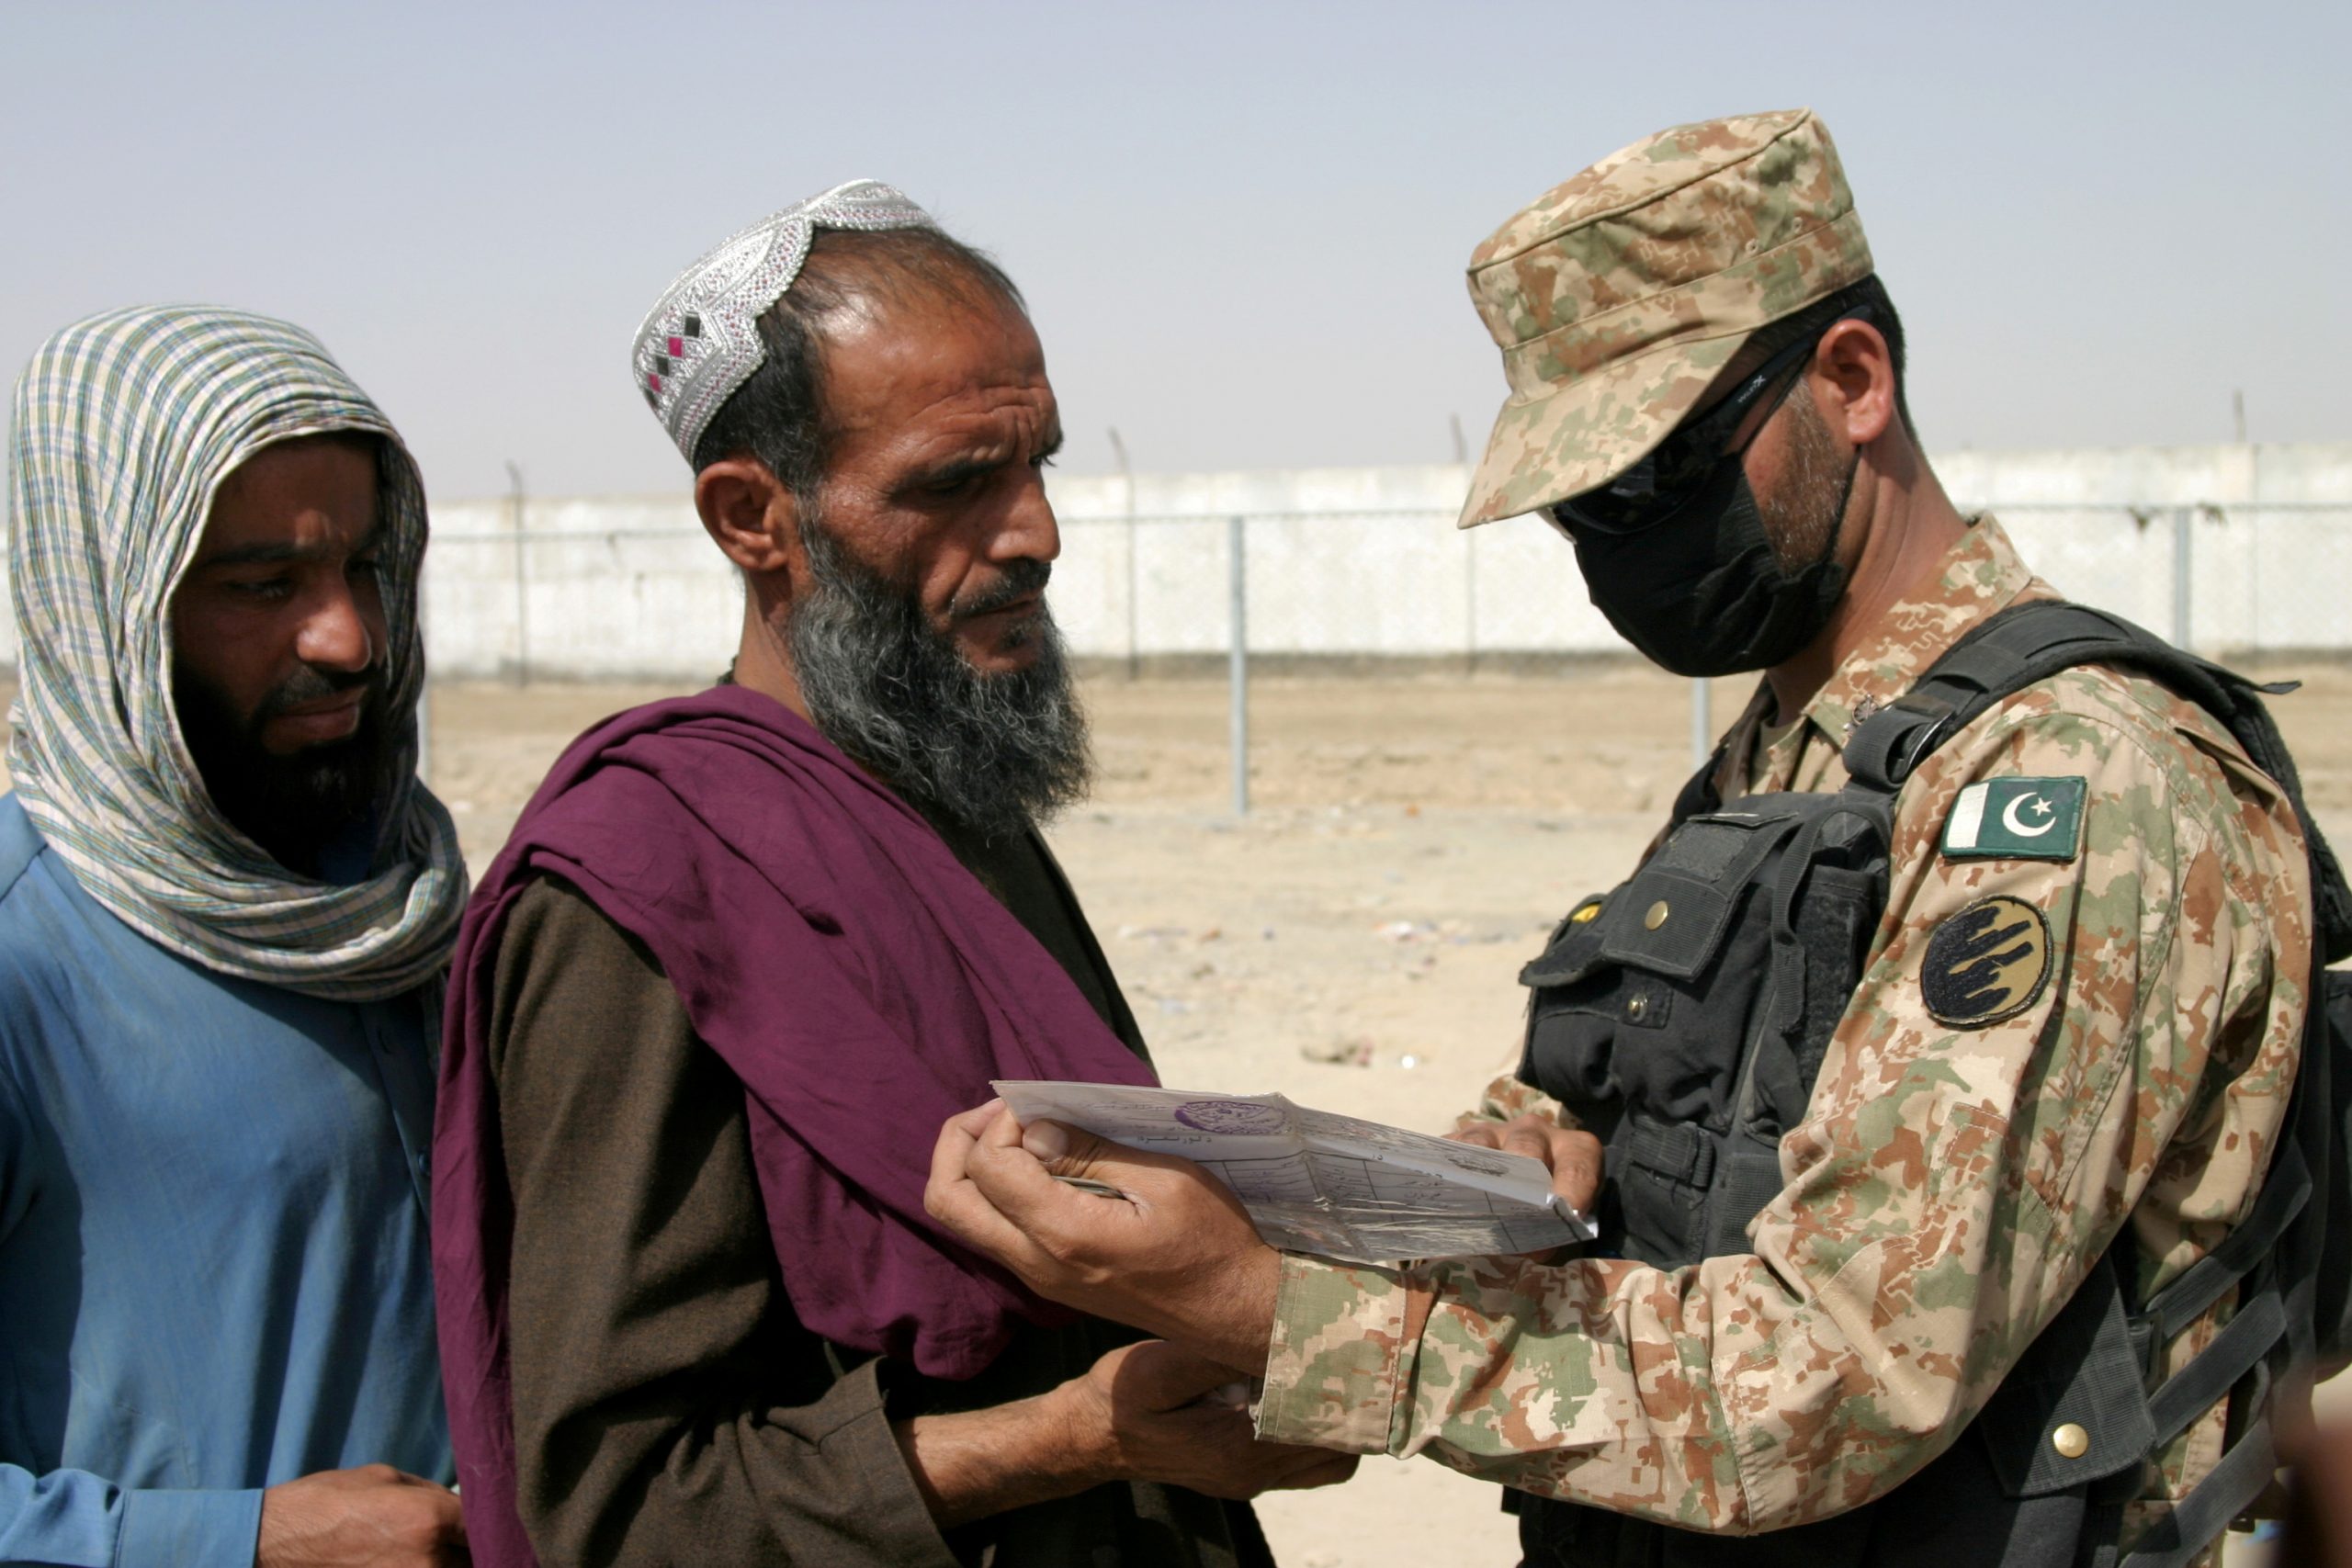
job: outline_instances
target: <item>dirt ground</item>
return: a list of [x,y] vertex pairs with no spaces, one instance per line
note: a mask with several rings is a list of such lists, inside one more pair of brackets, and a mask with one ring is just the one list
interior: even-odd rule
[[[1652,831],[1689,767],[1689,686],[1641,668],[1596,667],[1557,675],[1268,680],[1252,688],[1251,813],[1228,816],[1226,687],[1216,681],[1091,682],[1101,777],[1095,796],[1051,832],[1150,1038],[1163,1079],[1175,1086],[1283,1093],[1309,1105],[1439,1131],[1517,1055],[1521,996],[1514,977],[1549,925],[1584,893],[1613,884]],[[1427,1462],[1375,1460],[1344,1487],[1261,1499],[1260,1510],[1283,1561],[1294,1568],[1367,1568],[1391,1563],[1511,1563],[1516,1541],[1493,1489]],[[660,693],[611,687],[444,685],[434,692],[432,773],[477,864],[496,849],[523,798],[564,741],[597,716]],[[2275,705],[2325,827],[2352,844],[2352,671],[2322,665],[2264,672],[2307,679],[2306,691]],[[1718,726],[1737,714],[1752,682],[1722,681],[1713,697]]]

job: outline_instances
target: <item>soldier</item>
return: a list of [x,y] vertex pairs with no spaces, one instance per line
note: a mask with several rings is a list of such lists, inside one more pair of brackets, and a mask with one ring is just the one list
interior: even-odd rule
[[[1812,1062],[1752,1047],[1768,1005],[1704,901],[1617,896],[1578,908],[1527,976],[1539,989],[1522,1079],[1491,1090],[1478,1141],[1548,1144],[1563,1174],[1592,1147],[1557,1130],[1564,1099],[1610,1139],[1601,1249],[1561,1263],[1500,1258],[1371,1268],[1275,1254],[1198,1168],[1114,1150],[982,1107],[944,1129],[930,1196],[935,1213],[1046,1293],[1262,1371],[1261,1438],[1435,1459],[1526,1493],[1521,1533],[1531,1562],[2073,1562],[2079,1539],[2164,1540],[2154,1523],[2222,1458],[2228,1413],[2218,1394],[2111,1497],[2065,1468],[2100,1460],[2101,1424],[1996,1419],[2043,1381],[2017,1370],[2031,1346],[2065,1386],[2083,1358],[2035,1345],[2069,1302],[2143,1301],[2216,1247],[2250,1213],[2282,1129],[2312,978],[2311,877],[2290,800],[2213,716],[2143,675],[2091,665],[2036,681],[1950,734],[1894,794],[1883,906],[1849,922],[1855,963],[1828,1000]],[[1762,669],[1767,680],[1677,814],[1841,787],[1849,738],[1969,633],[2009,607],[2052,597],[1991,517],[1962,517],[1928,468],[1904,403],[1904,341],[1826,130],[1807,110],[1679,126],[1601,161],[1512,218],[1473,255],[1471,293],[1503,352],[1511,389],[1471,490],[1464,525],[1540,512],[1572,543],[1595,601],[1637,649],[1688,676]],[[1736,881],[1738,820],[1670,839],[1642,875]],[[2183,1367],[2231,1316],[2231,1290],[2156,1349],[2163,1371]],[[1841,944],[1806,923],[1836,901],[1814,899],[1792,926],[1801,971]],[[1047,1171],[1109,1181],[1135,1201],[1107,1204],[1048,1179]]]

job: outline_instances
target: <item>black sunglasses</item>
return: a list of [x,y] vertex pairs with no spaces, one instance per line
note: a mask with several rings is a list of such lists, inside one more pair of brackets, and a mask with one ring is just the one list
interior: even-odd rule
[[1564,536],[1576,534],[1624,535],[1640,532],[1670,515],[1696,494],[1719,462],[1743,452],[1763,429],[1763,420],[1736,449],[1730,440],[1751,410],[1770,392],[1774,412],[1802,378],[1797,373],[1832,326],[1845,320],[1869,318],[1867,307],[1849,310],[1822,324],[1819,331],[1783,348],[1709,408],[1679,423],[1657,446],[1606,485],[1555,503],[1544,513]]

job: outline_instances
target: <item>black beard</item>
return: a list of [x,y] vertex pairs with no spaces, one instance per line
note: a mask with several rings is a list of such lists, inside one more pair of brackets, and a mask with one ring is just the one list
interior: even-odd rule
[[[377,802],[386,797],[393,759],[388,739],[380,671],[371,670],[356,676],[326,674],[309,668],[271,692],[250,720],[242,720],[217,692],[175,660],[173,682],[175,705],[185,742],[214,805],[229,822],[290,871],[315,875],[321,852],[335,837],[368,820]],[[264,723],[288,708],[356,687],[369,688],[356,731],[341,740],[283,756],[269,753],[259,738]]]
[[1850,490],[1851,469],[1840,460],[1836,443],[1806,387],[1788,401],[1791,414],[1785,465],[1770,493],[1757,492],[1757,511],[1775,557],[1784,570],[1793,574],[1830,555]]
[[[913,592],[890,581],[852,558],[807,508],[800,532],[809,563],[810,591],[791,607],[786,637],[802,697],[819,731],[933,820],[952,824],[991,842],[1015,835],[1083,796],[1092,773],[1087,731],[1057,629],[1041,603],[1025,637],[1039,642],[1037,660],[1025,670],[990,676],[975,669],[928,621]],[[1045,562],[1020,561],[989,603],[1002,603],[1041,590],[1050,570]],[[965,604],[966,614],[989,605]]]

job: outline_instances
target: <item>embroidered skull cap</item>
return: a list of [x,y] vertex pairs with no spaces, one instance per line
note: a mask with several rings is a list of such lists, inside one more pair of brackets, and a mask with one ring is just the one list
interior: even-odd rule
[[633,374],[643,397],[690,464],[697,443],[720,407],[756,370],[766,355],[756,321],[797,280],[820,228],[874,231],[937,226],[930,215],[892,186],[864,179],[845,183],[774,213],[720,243],[680,274],[665,289],[637,332],[632,353]]

